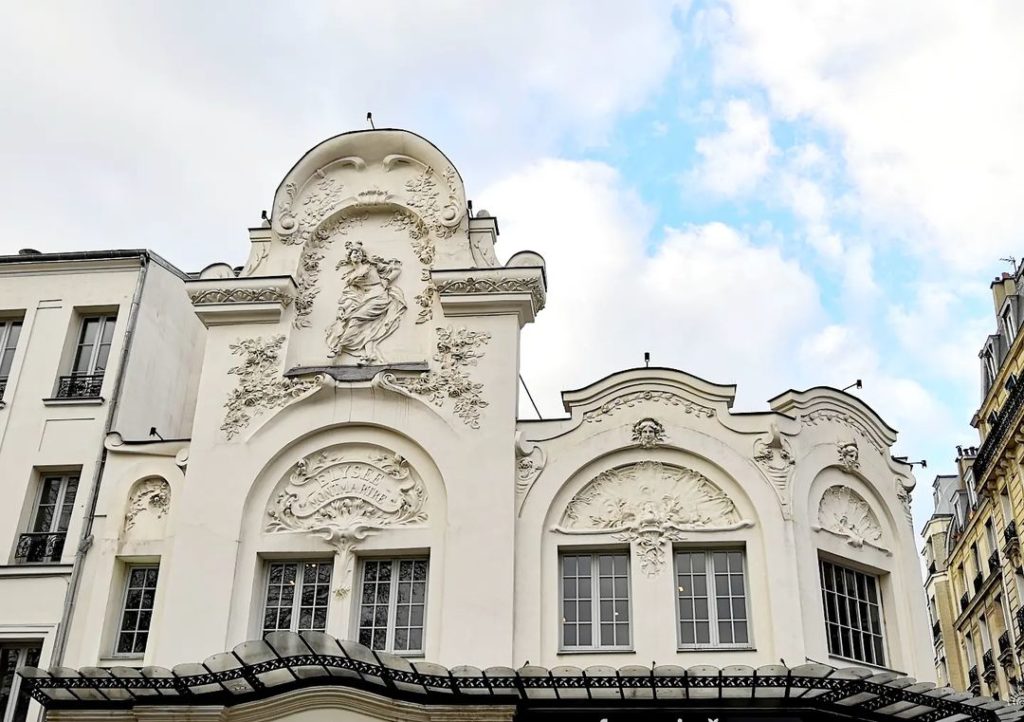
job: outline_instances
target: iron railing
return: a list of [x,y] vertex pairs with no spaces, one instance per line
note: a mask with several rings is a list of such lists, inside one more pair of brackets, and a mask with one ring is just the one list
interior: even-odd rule
[[15,552],[15,559],[19,562],[37,563],[42,562],[60,562],[67,532],[54,532],[52,533],[25,533],[20,535]]
[[984,483],[986,473],[994,461],[996,453],[1010,429],[1011,423],[1024,404],[1024,383],[1017,383],[1010,392],[1007,401],[997,415],[995,421],[981,446],[973,463],[974,480],[977,485]]
[[60,376],[56,395],[57,399],[71,399],[96,398],[100,396],[104,374],[95,374],[91,375],[80,375]]

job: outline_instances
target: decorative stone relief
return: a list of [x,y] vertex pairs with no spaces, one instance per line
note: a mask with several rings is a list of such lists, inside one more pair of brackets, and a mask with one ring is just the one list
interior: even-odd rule
[[819,502],[817,530],[829,532],[845,538],[850,545],[858,548],[865,545],[872,547],[889,554],[888,550],[881,546],[882,528],[877,516],[862,496],[848,486],[834,485],[827,489]]
[[337,319],[326,329],[327,355],[331,359],[348,353],[367,365],[384,363],[377,344],[395,332],[406,307],[404,294],[394,283],[401,271],[401,262],[397,259],[385,259],[379,256],[368,256],[360,241],[349,241],[345,243],[346,255],[335,267],[342,272],[343,291],[338,301]]
[[142,481],[135,486],[129,498],[127,511],[125,517],[125,533],[132,530],[141,516],[149,515],[156,519],[162,519],[167,513],[170,502],[170,486],[164,479],[154,478]]
[[257,303],[278,302],[287,307],[292,303],[294,297],[275,288],[228,288],[224,289],[207,289],[190,293],[190,299],[194,305],[245,303]]
[[376,452],[345,452],[341,450],[323,450],[310,455],[297,462],[284,487],[271,501],[267,510],[266,531],[271,532],[305,532],[319,535],[342,550],[347,551],[371,534],[391,526],[415,524],[428,520],[424,507],[427,497],[425,485],[410,469],[405,459],[396,454]]
[[852,472],[860,469],[859,453],[859,449],[855,440],[837,442],[838,460],[841,465],[848,471]]
[[296,314],[293,322],[294,328],[308,328],[311,324],[308,317],[312,310],[313,304],[321,289],[318,283],[321,263],[324,257],[324,251],[339,237],[346,236],[351,229],[359,226],[366,220],[366,215],[355,215],[353,216],[342,216],[319,228],[304,245],[299,263],[299,276],[298,295],[295,301]]
[[904,485],[903,481],[900,477],[896,477],[894,481],[896,489],[896,493],[904,512],[904,515],[908,523],[913,527],[912,502],[912,497],[911,495],[912,489]]
[[632,408],[647,403],[659,403],[681,408],[688,414],[710,418],[715,415],[714,409],[698,404],[672,392],[660,390],[648,390],[635,392],[617,397],[597,408],[583,413],[583,423],[601,423],[604,418],[623,408]]
[[752,458],[771,483],[778,493],[784,508],[784,513],[788,513],[789,503],[789,482],[792,472],[795,467],[795,461],[790,444],[781,434],[775,422],[771,423],[768,437],[755,440]]
[[632,428],[632,440],[642,448],[647,449],[655,448],[666,441],[666,437],[665,430],[662,424],[652,418],[645,418],[635,423]]
[[663,566],[667,547],[670,542],[683,540],[688,532],[731,530],[752,526],[752,521],[742,519],[734,503],[726,494],[703,475],[694,470],[650,461],[645,461],[601,473],[584,486],[567,505],[559,525],[553,530],[565,534],[598,534],[611,533],[615,539],[633,544],[644,571],[650,576],[657,574]]
[[542,472],[546,464],[546,454],[540,446],[523,440],[520,432],[518,432],[515,446],[517,470],[516,475],[516,487],[517,495],[524,497]]
[[854,431],[867,442],[879,453],[884,453],[881,445],[874,441],[869,431],[860,420],[851,415],[838,411],[826,409],[819,409],[801,416],[801,423],[806,426],[815,426],[825,423],[836,423]]
[[221,427],[228,439],[232,438],[248,425],[254,416],[262,411],[278,408],[320,386],[322,379],[300,379],[283,377],[280,367],[280,356],[285,337],[278,335],[268,339],[260,338],[243,339],[229,346],[231,354],[242,357],[242,363],[229,369],[227,373],[239,376],[236,388],[231,391],[225,404],[226,412],[224,422]]
[[482,398],[483,384],[474,382],[467,373],[467,367],[476,365],[478,359],[484,356],[480,347],[489,341],[491,333],[468,330],[464,328],[437,327],[436,350],[432,357],[438,364],[437,368],[414,377],[398,377],[392,372],[381,372],[374,380],[375,385],[408,395],[424,396],[438,407],[444,406],[447,401],[452,401],[455,413],[471,428],[479,428],[480,410],[489,404]]
[[421,279],[426,283],[423,291],[414,297],[416,302],[420,309],[415,324],[421,324],[433,319],[433,306],[437,296],[437,288],[431,278],[431,272],[429,268],[424,268],[422,274]]
[[468,277],[464,279],[453,279],[436,283],[436,291],[439,295],[452,294],[467,295],[530,292],[532,296],[535,308],[539,310],[544,307],[544,297],[543,288],[539,278],[496,278],[498,279]]

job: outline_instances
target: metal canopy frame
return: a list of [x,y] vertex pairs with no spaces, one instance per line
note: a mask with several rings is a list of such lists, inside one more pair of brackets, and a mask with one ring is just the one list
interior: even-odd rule
[[276,632],[197,662],[173,667],[52,669],[22,668],[22,690],[48,709],[122,709],[150,705],[233,705],[263,699],[295,689],[317,686],[342,686],[366,690],[385,697],[431,705],[487,704],[516,706],[521,711],[600,708],[660,709],[685,708],[766,708],[828,712],[838,716],[877,720],[1012,722],[1024,719],[1024,710],[987,697],[977,697],[888,672],[856,667],[837,669],[823,664],[806,664],[791,668],[781,665],[683,668],[675,665],[576,668],[572,666],[507,668],[447,667],[377,652],[354,642],[342,641],[321,632]]

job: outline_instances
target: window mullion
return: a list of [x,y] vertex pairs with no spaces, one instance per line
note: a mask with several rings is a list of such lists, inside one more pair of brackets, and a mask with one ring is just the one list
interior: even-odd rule
[[390,653],[394,652],[395,632],[395,628],[397,613],[397,597],[398,579],[400,568],[400,560],[395,559],[391,563],[392,567],[391,578],[389,581],[389,591],[388,612],[386,625],[385,650]]

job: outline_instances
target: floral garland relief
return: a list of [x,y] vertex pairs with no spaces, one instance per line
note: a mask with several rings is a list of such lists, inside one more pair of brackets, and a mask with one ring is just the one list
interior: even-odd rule
[[225,404],[226,414],[221,429],[230,440],[249,424],[254,416],[260,412],[281,407],[320,385],[320,381],[313,379],[298,379],[282,377],[280,367],[280,356],[285,337],[280,335],[267,339],[260,338],[244,339],[229,346],[231,354],[242,357],[242,363],[228,370],[229,374],[238,376],[237,387],[231,391]]
[[447,401],[453,402],[454,412],[471,428],[479,428],[480,411],[489,404],[482,398],[483,384],[474,382],[467,373],[467,368],[475,365],[484,354],[480,347],[490,341],[490,333],[450,327],[437,327],[437,349],[432,358],[438,363],[438,368],[413,377],[398,377],[389,371],[379,375],[376,383],[386,388],[408,395],[424,396],[438,407],[444,406]]

